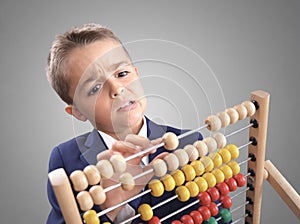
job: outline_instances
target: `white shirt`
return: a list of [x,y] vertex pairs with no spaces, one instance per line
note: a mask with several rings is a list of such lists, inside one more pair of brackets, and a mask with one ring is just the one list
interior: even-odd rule
[[[114,221],[114,223],[119,223],[132,217],[135,215],[135,211],[129,204],[125,204],[125,205],[116,217]],[[117,140],[109,135],[101,131],[98,131],[103,139],[105,143],[108,148],[111,148],[112,146]],[[143,124],[138,134],[140,136],[148,138],[147,137],[147,126],[145,117],[143,117]],[[146,156],[142,158],[142,163],[143,165],[147,165],[149,163],[149,159],[148,156]]]

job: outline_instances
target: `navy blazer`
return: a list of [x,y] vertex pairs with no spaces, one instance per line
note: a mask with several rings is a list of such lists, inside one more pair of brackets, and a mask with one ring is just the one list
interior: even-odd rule
[[[96,164],[96,158],[97,154],[107,149],[107,147],[104,142],[98,131],[94,129],[93,131],[74,138],[66,142],[61,144],[54,148],[50,156],[48,173],[59,168],[64,168],[68,176],[75,170],[83,170],[88,164]],[[60,209],[51,185],[48,180],[47,190],[48,198],[52,208],[47,220],[47,224],[60,224],[65,223]],[[162,137],[167,132],[172,132],[179,135],[187,131],[188,130],[182,130],[163,125],[159,125],[146,118],[147,126],[147,135],[150,140]],[[142,197],[130,202],[130,204],[137,212],[137,207],[142,203],[147,203],[152,206],[174,195],[174,191],[170,192],[165,192],[163,196],[155,198],[151,194],[147,194]],[[154,210],[154,215],[158,217],[164,217],[189,203],[187,202],[183,203],[176,199]],[[181,148],[196,141],[202,139],[202,135],[198,132],[181,139],[178,147]],[[186,211],[171,218],[181,219],[180,218],[183,214],[187,214],[191,211],[197,209],[200,205],[196,205]],[[162,147],[157,150],[156,153],[149,155],[149,161],[151,161],[159,154],[167,150]],[[106,215],[100,217],[101,223],[105,221],[112,222]],[[97,212],[101,211],[98,205],[93,207]],[[141,219],[137,219],[132,222],[135,223],[141,222]],[[194,198],[189,200],[189,202],[196,200]]]

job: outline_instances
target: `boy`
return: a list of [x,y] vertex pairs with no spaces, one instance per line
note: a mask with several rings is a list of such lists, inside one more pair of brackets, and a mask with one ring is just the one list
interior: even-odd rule
[[[157,125],[144,116],[146,105],[146,100],[139,80],[137,68],[133,66],[129,56],[119,39],[108,29],[96,24],[87,24],[79,28],[75,28],[57,37],[53,44],[49,54],[47,68],[47,76],[53,88],[67,105],[64,111],[81,121],[89,121],[94,127],[93,131],[75,138],[54,148],[51,154],[49,164],[49,172],[58,168],[64,168],[69,176],[74,170],[81,169],[90,164],[96,164],[96,158],[99,153],[107,150],[110,154],[119,153],[126,157],[160,142],[160,137],[166,132],[170,131],[181,135],[181,130],[165,126]],[[138,206],[142,202],[147,202],[153,205],[172,194],[167,192],[163,197],[153,199],[149,194],[116,209],[104,216],[100,217],[101,221],[120,222],[134,215]],[[138,183],[132,191],[124,191],[120,188],[108,192],[106,202],[102,205],[93,207],[97,212],[125,200],[142,191],[147,181],[143,181]],[[62,215],[50,184],[48,182],[48,198],[53,207],[46,223],[64,223]],[[164,156],[164,147],[145,156],[129,161],[132,170],[142,170],[140,163],[147,164],[155,158]],[[161,208],[154,212],[157,216],[162,217],[173,211],[182,206],[182,203],[175,202],[170,206]],[[181,147],[203,137],[198,133],[180,140]],[[100,182],[106,187],[114,183],[112,179]],[[141,220],[133,220],[137,222]]]

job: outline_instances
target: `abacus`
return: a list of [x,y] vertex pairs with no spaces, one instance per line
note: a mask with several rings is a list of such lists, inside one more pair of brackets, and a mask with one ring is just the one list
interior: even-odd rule
[[[155,205],[141,204],[138,209],[138,214],[122,222],[127,223],[137,218],[151,224],[164,223],[189,223],[236,223],[243,220],[247,223],[256,224],[260,223],[263,183],[266,179],[300,220],[300,198],[298,194],[269,160],[265,161],[266,142],[269,104],[269,93],[259,90],[251,93],[251,99],[226,110],[210,116],[205,120],[205,124],[197,129],[186,132],[178,136],[172,133],[166,133],[163,137],[163,142],[150,148],[125,158],[120,155],[113,155],[107,160],[99,160],[96,165],[89,165],[83,170],[76,170],[68,177],[62,168],[49,172],[49,178],[66,223],[71,224],[100,224],[99,217],[143,195],[150,194],[154,197],[161,197],[165,191],[175,190],[175,195]],[[119,187],[129,191],[134,188],[135,180],[147,174],[153,174],[154,178],[148,183],[148,188],[130,199],[106,209],[98,213],[90,209],[95,205],[101,205],[106,199],[106,192]],[[149,165],[149,169],[135,176],[126,171],[126,165],[129,160],[140,156],[162,146],[171,152],[162,159],[158,159]],[[174,199],[184,202],[192,198],[193,202],[187,204],[180,209],[164,217],[155,217],[155,209],[167,204]],[[212,133],[210,136],[187,145],[183,148],[177,149],[180,139],[206,128]],[[231,143],[227,145],[227,137],[247,129],[249,133],[249,140],[243,145],[239,147]],[[218,130],[233,124],[248,117],[250,121],[249,125],[227,135],[221,134]],[[104,189],[100,184],[102,178],[110,179],[115,172],[120,174],[119,183]],[[246,203],[232,209],[232,200],[242,193],[246,193]],[[172,220],[172,216],[184,211],[198,204],[198,209],[184,215],[178,220]],[[235,160],[239,157],[241,149],[248,147],[248,158],[238,164]],[[231,214],[242,208],[246,209],[242,216],[233,221]],[[242,174],[240,169],[241,165],[247,165],[248,173]],[[229,197],[229,191],[232,195],[238,187],[242,189],[239,193]],[[83,216],[79,212],[83,210]]]

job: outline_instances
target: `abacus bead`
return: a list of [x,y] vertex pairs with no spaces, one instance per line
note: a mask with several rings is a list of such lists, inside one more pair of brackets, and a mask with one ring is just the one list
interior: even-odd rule
[[224,173],[225,179],[227,179],[233,176],[233,173],[231,168],[227,165],[222,165],[220,168],[220,170]]
[[83,218],[86,224],[100,224],[100,221],[95,210],[90,210],[86,211],[83,215]]
[[180,220],[181,220],[183,224],[194,224],[194,222],[191,216],[189,215],[183,215]]
[[219,117],[215,115],[211,115],[210,116],[209,115],[205,121],[205,122],[208,126],[207,127],[208,130],[212,131],[216,131],[220,129],[221,127],[221,121]]
[[227,195],[229,193],[229,189],[228,185],[224,182],[217,184],[216,186],[219,191],[221,195]]
[[214,164],[211,158],[207,156],[205,156],[200,159],[201,164],[202,162],[205,168],[206,173],[207,172],[211,171],[214,167]]
[[228,149],[231,155],[231,159],[235,160],[236,159],[239,157],[239,150],[237,146],[233,144],[228,144],[226,147],[226,149]]
[[195,224],[202,224],[203,220],[202,216],[200,212],[196,210],[195,210],[191,212],[190,211],[190,216],[192,217]]
[[225,180],[225,176],[223,172],[219,169],[215,169],[212,171],[211,172],[216,178],[216,183],[221,183]]
[[232,108],[229,108],[224,111],[229,115],[230,119],[230,124],[233,124],[237,122],[239,117],[239,115],[236,109]]
[[221,127],[227,127],[230,123],[230,116],[224,111],[217,113],[217,116],[220,118],[221,122]]
[[244,175],[240,173],[236,175],[235,174],[234,178],[237,182],[238,187],[242,187],[245,186],[246,182],[246,179]]
[[166,162],[168,170],[171,171],[171,172],[176,170],[179,166],[179,161],[177,157],[174,153],[170,153],[164,157],[164,161]]
[[204,221],[204,223],[202,224],[218,224],[218,223],[214,217],[210,217],[208,220]]
[[100,173],[99,172],[95,165],[89,165],[85,167],[83,171],[84,172],[86,177],[88,181],[88,184],[91,185],[95,185],[99,183],[101,179]]
[[193,166],[194,169],[196,173],[196,176],[200,176],[201,175],[205,172],[205,168],[203,164],[204,163],[202,163],[198,160],[196,160],[190,163],[192,164],[189,165]]
[[182,222],[178,220],[174,220],[170,223],[173,224],[182,224]]
[[219,212],[219,209],[216,203],[212,202],[206,207],[208,207],[210,211],[212,216],[216,216]]
[[231,212],[227,209],[224,208],[220,210],[220,214],[222,218],[222,222],[223,221],[226,223],[230,222],[232,220],[232,216]]
[[185,150],[181,149],[177,149],[174,153],[177,157],[179,162],[179,166],[182,166],[188,163],[189,162],[189,158],[187,152]]
[[216,180],[215,176],[211,173],[205,173],[202,177],[205,179],[208,185],[208,187],[214,187],[216,184]]
[[214,166],[215,168],[221,166],[223,162],[222,156],[217,152],[212,152],[214,153],[211,153],[208,155],[212,160],[214,164]]
[[193,143],[194,147],[195,146],[198,151],[199,157],[201,157],[205,156],[208,152],[208,148],[205,142],[199,140]]
[[72,172],[70,176],[71,182],[72,180],[73,187],[75,191],[81,191],[85,190],[88,186],[88,181],[83,171],[81,170],[76,170]]
[[152,163],[153,167],[155,176],[160,177],[164,176],[167,172],[167,166],[165,162],[166,161],[164,161],[161,159],[157,159]]
[[175,188],[176,184],[174,178],[169,174],[167,174],[161,178],[161,182],[163,183],[164,187],[165,190],[167,191],[171,191]]
[[153,216],[148,222],[148,224],[161,224],[160,220],[157,216]]
[[246,107],[247,111],[247,116],[253,116],[255,114],[256,110],[255,105],[250,101],[245,101],[241,104]]
[[193,181],[190,181],[185,184],[185,185],[188,189],[190,193],[190,196],[193,197],[197,196],[199,192],[199,188],[197,184]]
[[162,138],[164,143],[164,147],[169,150],[173,150],[177,148],[179,143],[178,137],[173,133],[172,132],[168,132],[164,134]]
[[200,192],[197,197],[200,202],[201,205],[209,205],[211,203],[211,199],[210,195],[206,192]]
[[126,172],[126,173],[121,174],[119,178],[119,181],[121,184],[122,189],[126,191],[129,191],[133,189],[135,185],[135,182],[132,175],[130,173]]
[[199,157],[199,155],[198,151],[195,146],[191,145],[187,145],[183,148],[187,153],[190,161],[194,161],[198,159],[197,158]]
[[181,202],[185,202],[185,201],[189,200],[190,196],[190,193],[187,187],[185,186],[180,186],[176,188],[175,192],[178,197],[178,198]]
[[103,186],[97,185],[95,185],[91,187],[89,191],[94,203],[94,204],[99,205],[103,204],[104,203],[106,199],[106,195],[102,187]]
[[104,178],[108,179],[112,177],[114,173],[112,165],[108,160],[102,160],[98,161],[96,165],[98,170],[99,170],[101,177]]
[[206,144],[208,148],[208,152],[212,152],[216,150],[217,148],[217,144],[216,140],[212,137],[207,137],[203,139],[203,142],[206,143]]
[[232,192],[236,190],[237,188],[237,182],[233,177],[228,179],[224,182],[228,185],[229,188],[229,191]]
[[232,206],[232,202],[231,198],[227,195],[221,195],[220,198],[220,202],[222,203],[222,207],[225,208],[230,208]]
[[219,190],[215,187],[211,188],[210,187],[207,191],[207,194],[208,192],[210,196],[212,201],[215,201],[219,199],[220,195],[220,194]]
[[225,147],[227,142],[226,137],[224,136],[225,135],[219,132],[218,132],[214,134],[213,137],[216,141],[217,143],[217,148],[219,149]]
[[203,220],[208,220],[211,216],[210,209],[209,211],[208,207],[204,206],[200,206],[198,209],[198,210],[201,214],[203,218]]
[[88,194],[90,193],[86,191],[82,191],[77,194],[76,198],[81,210],[84,211],[90,210],[93,206],[94,205],[93,200],[90,194]]
[[235,161],[231,160],[233,161],[228,162],[227,164],[232,170],[233,175],[235,175],[239,173],[240,173],[240,168],[239,164]]
[[173,178],[175,182],[176,187],[177,186],[181,186],[185,181],[185,178],[184,173],[180,170],[175,170],[177,171],[173,171],[171,174],[171,175]]
[[198,185],[199,191],[200,192],[205,192],[208,188],[208,184],[206,180],[202,177],[198,177],[196,178],[195,178],[194,182]]
[[247,116],[247,111],[246,107],[241,104],[237,104],[239,105],[234,106],[234,109],[236,109],[239,115],[239,118],[237,119],[241,120],[245,119]]
[[116,154],[111,156],[110,161],[113,167],[114,172],[117,173],[123,173],[126,169],[126,162],[124,158],[121,154]]
[[221,149],[217,152],[221,155],[223,162],[223,163],[227,163],[228,162],[231,160],[231,154],[228,149],[224,148]]
[[180,169],[183,171],[185,178],[186,181],[190,181],[194,179],[196,175],[195,169],[191,166],[191,165],[187,164],[185,165]]
[[161,197],[159,196],[163,195],[164,191],[164,187],[161,181],[157,179],[154,179],[150,181],[148,185],[149,189],[151,189],[151,195],[155,197]]
[[153,211],[151,207],[149,207],[151,206],[147,204],[143,204],[139,206],[138,211],[138,213],[142,216],[140,216],[143,221],[149,221],[153,216]]

